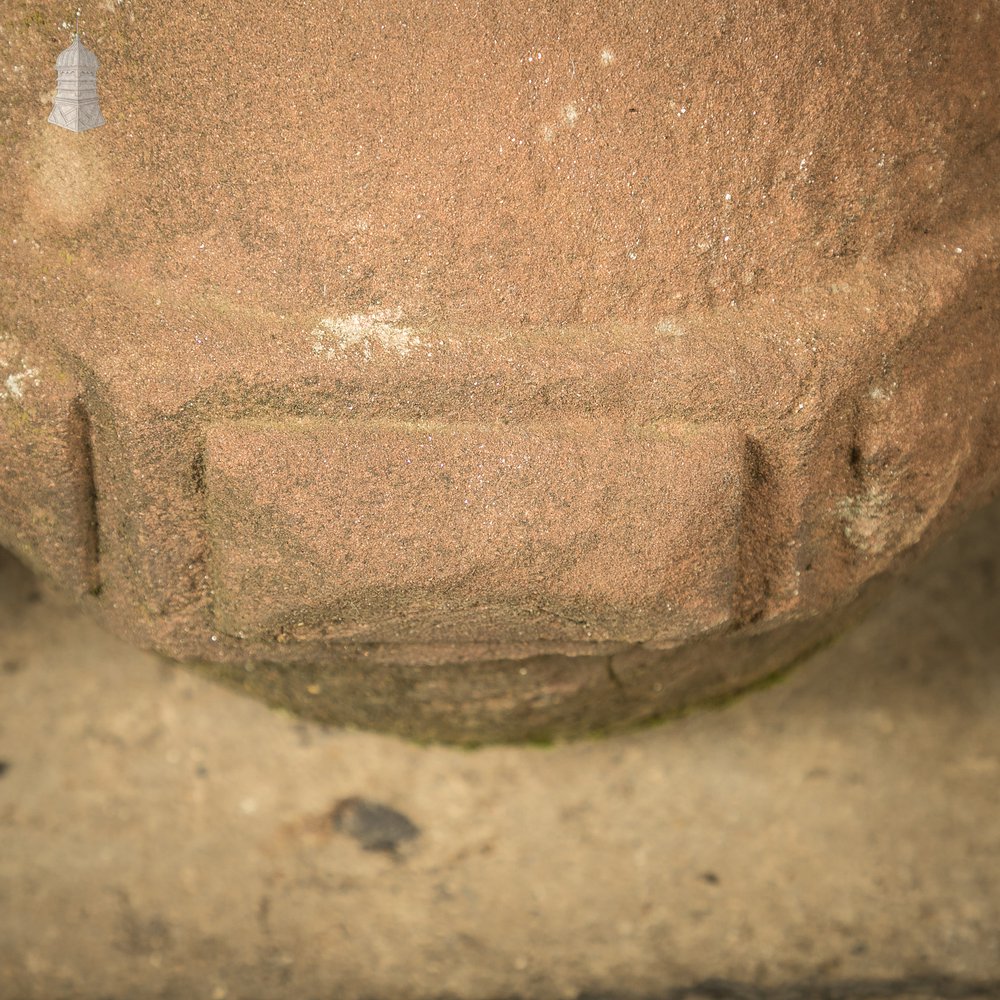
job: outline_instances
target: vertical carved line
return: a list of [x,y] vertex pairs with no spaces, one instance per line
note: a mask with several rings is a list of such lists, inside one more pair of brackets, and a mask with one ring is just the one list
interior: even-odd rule
[[98,498],[94,464],[94,452],[93,431],[89,414],[81,402],[77,401],[73,408],[73,419],[80,463],[80,512],[83,555],[82,577],[86,593],[96,596],[100,594],[103,582],[101,576],[101,536],[98,509]]
[[780,556],[776,551],[777,543],[773,524],[775,516],[780,509],[779,489],[773,464],[762,443],[748,436],[745,442],[743,473],[743,496],[739,542],[738,575],[735,596],[735,618],[738,626],[749,625],[763,618],[767,612],[772,591],[772,578],[777,569]]

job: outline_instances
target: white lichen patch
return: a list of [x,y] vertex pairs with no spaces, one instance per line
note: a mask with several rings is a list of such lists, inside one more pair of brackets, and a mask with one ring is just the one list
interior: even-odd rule
[[558,110],[554,118],[540,126],[540,132],[542,140],[547,143],[553,143],[559,134],[571,134],[585,114],[590,114],[594,108],[590,106],[581,111],[576,103],[568,103]]
[[669,318],[663,318],[655,325],[655,332],[660,335],[677,337],[686,335],[686,331],[674,320]]
[[9,375],[6,379],[4,384],[6,393],[11,397],[20,399],[23,398],[25,384],[29,382],[36,387],[40,385],[40,381],[37,377],[38,373],[37,369],[28,369],[19,373]]
[[[23,400],[26,389],[30,386],[36,387],[40,386],[40,371],[36,368],[28,367],[22,358],[16,365],[5,363],[4,359],[0,357],[0,376],[3,380],[0,384],[0,400],[10,399],[15,400]],[[7,368],[7,374],[3,374],[3,368]]]
[[837,510],[843,526],[844,536],[853,547],[863,552],[874,555],[884,551],[892,540],[887,523],[887,516],[891,509],[891,497],[877,485],[873,485],[864,493],[844,498],[838,505]]
[[403,323],[403,314],[401,309],[386,309],[364,314],[323,318],[311,333],[312,349],[315,354],[331,358],[348,351],[359,350],[366,360],[370,360],[377,348],[405,356],[422,343],[413,328]]

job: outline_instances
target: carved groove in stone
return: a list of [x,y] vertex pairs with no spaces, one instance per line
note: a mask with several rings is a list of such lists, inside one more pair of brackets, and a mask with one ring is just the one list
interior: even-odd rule
[[102,585],[100,569],[101,543],[94,460],[93,433],[89,414],[81,402],[77,402],[73,408],[71,416],[73,435],[79,454],[80,535],[82,540],[82,556],[84,563],[82,570],[83,583],[87,592],[94,596],[99,595]]

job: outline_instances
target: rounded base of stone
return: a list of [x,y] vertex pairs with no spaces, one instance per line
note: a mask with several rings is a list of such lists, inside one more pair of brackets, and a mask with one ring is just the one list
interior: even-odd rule
[[611,656],[540,656],[532,658],[430,666],[375,664],[360,658],[316,665],[196,663],[193,668],[275,706],[320,723],[351,726],[391,733],[419,741],[475,745],[491,743],[542,742],[599,735],[648,724],[698,708],[718,706],[748,690],[767,684],[831,641],[864,614],[884,588],[883,577],[873,580],[852,603],[831,614],[762,631],[715,635],[668,652],[637,647]]

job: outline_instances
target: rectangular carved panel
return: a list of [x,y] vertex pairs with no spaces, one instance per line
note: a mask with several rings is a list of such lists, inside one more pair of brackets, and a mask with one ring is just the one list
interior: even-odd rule
[[737,565],[742,493],[742,440],[723,427],[666,425],[638,428],[580,419],[533,427],[486,424],[358,422],[228,422],[208,429],[205,462],[215,612],[220,629],[233,633],[371,641],[660,640],[712,628],[731,619]]

